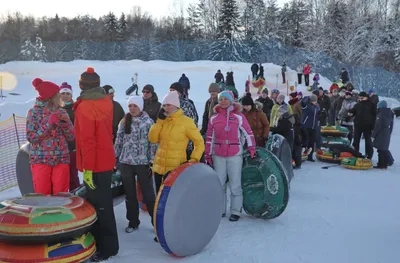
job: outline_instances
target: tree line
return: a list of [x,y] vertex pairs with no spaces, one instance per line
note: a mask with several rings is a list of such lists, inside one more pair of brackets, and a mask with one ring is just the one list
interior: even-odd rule
[[332,59],[344,65],[363,66],[381,66],[390,71],[400,72],[400,0],[291,0],[279,8],[275,0],[199,0],[180,13],[156,19],[149,14],[142,11],[140,7],[133,7],[129,13],[115,14],[111,12],[98,18],[86,15],[69,18],[58,16],[37,18],[16,13],[5,15],[0,21],[0,63],[17,60],[60,61],[69,61],[78,59],[99,60],[138,59],[146,60],[161,59],[174,61],[213,60],[257,62],[280,62],[294,60],[301,62],[309,61],[324,68]]

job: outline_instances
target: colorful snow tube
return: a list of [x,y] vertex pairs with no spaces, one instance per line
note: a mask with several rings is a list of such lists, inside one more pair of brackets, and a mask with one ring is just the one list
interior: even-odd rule
[[278,158],[270,151],[261,147],[256,147],[256,153],[255,158],[251,158],[249,153],[245,153],[242,171],[243,206],[246,213],[264,219],[271,219],[277,217],[283,213],[287,206],[289,198],[289,188],[286,171]]
[[355,158],[345,158],[341,160],[341,166],[345,167],[344,168],[356,170],[367,170],[373,167],[372,161],[368,159],[366,159],[354,157]]
[[141,189],[139,183],[137,182],[136,184],[137,198],[139,205],[140,209],[144,211],[148,211],[147,208],[146,204],[143,203],[143,197]]
[[8,262],[35,263],[72,263],[83,262],[91,257],[95,253],[96,249],[95,241],[90,232],[79,237],[61,242],[62,243],[34,244],[29,246],[25,245],[18,245],[6,243],[0,243],[0,262],[4,263]]
[[321,135],[324,136],[342,137],[346,137],[348,135],[349,131],[346,127],[340,126],[322,126],[321,129]]
[[256,80],[252,80],[252,84],[255,88],[259,88],[264,86],[265,82],[265,79],[261,78],[262,77],[258,77]]
[[350,142],[348,138],[346,137],[339,137],[325,136],[327,137],[322,137],[322,147],[329,148],[336,145],[343,146],[349,146],[350,144]]
[[97,220],[96,212],[93,206],[83,199],[77,196],[74,196],[68,193],[60,193],[54,196],[47,196],[40,194],[31,194],[12,199],[6,200],[0,203],[0,240],[8,242],[25,243],[33,243],[56,242],[68,238],[76,237],[88,232],[93,223]]
[[318,150],[316,154],[317,159],[323,162],[334,163],[340,163],[342,159],[354,157],[353,154],[352,154],[348,152],[341,152],[338,158],[334,158],[334,156],[332,152],[324,150]]
[[290,146],[286,138],[279,134],[273,134],[271,137],[270,135],[266,144],[266,148],[274,154],[282,163],[284,169],[286,170],[285,173],[288,177],[288,182],[290,183],[294,175],[293,171],[292,158],[292,154]]
[[160,188],[157,197],[154,210],[154,229],[160,244],[166,252],[173,256],[182,257],[193,255],[199,253],[211,240],[215,234],[220,224],[224,202],[224,192],[220,181],[217,174],[212,168],[205,164],[201,163],[185,163],[170,172]]

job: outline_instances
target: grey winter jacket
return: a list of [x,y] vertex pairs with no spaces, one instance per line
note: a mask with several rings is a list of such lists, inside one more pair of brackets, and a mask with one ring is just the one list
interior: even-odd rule
[[141,117],[132,117],[131,134],[125,134],[125,118],[120,122],[114,147],[117,159],[119,156],[119,162],[124,164],[133,165],[147,165],[153,162],[156,151],[158,145],[150,143],[148,139],[148,134],[150,129],[154,122],[147,113],[143,111]]
[[372,134],[372,138],[374,138],[373,143],[373,147],[374,147],[379,150],[389,150],[390,141],[391,133],[393,122],[393,114],[391,109],[389,108],[381,108],[383,109],[379,109],[379,111],[376,120],[375,126]]
[[303,74],[304,68],[304,66],[302,65],[298,65],[296,69],[298,75],[299,74]]
[[357,102],[352,98],[345,98],[343,101],[341,109],[339,110],[338,117],[341,122],[342,125],[349,125],[353,126],[354,124],[354,117],[352,117],[348,116],[349,110],[353,108],[356,104]]

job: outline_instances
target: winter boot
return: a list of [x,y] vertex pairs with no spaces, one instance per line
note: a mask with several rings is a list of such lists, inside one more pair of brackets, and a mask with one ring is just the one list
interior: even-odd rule
[[138,226],[133,226],[129,224],[128,227],[125,228],[125,232],[127,233],[131,233],[138,229]]
[[103,256],[99,253],[95,253],[90,260],[90,262],[104,262],[110,259],[111,258],[113,257],[111,256]]
[[240,216],[236,215],[234,215],[232,214],[229,219],[229,221],[234,222],[238,221],[240,218]]

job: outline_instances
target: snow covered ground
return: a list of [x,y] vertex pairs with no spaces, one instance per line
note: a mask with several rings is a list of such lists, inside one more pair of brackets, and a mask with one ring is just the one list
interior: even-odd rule
[[[268,221],[257,219],[245,215],[238,223],[231,223],[224,217],[214,238],[204,250],[197,255],[178,260],[182,262],[210,262],[327,263],[388,263],[397,262],[400,257],[398,247],[400,243],[400,212],[398,208],[400,197],[400,166],[398,161],[386,171],[351,171],[338,166],[323,171],[321,167],[327,165],[318,161],[314,163],[304,162],[302,169],[296,172],[291,185],[290,201],[286,210],[279,218]],[[201,61],[180,63],[160,61],[143,62],[139,61],[120,61],[108,62],[86,61],[76,61],[67,63],[14,62],[0,65],[0,70],[12,73],[18,82],[16,88],[4,86],[6,98],[0,99],[0,121],[8,118],[14,113],[23,117],[31,105],[36,94],[30,83],[34,77],[38,77],[58,83],[66,81],[73,85],[75,98],[80,91],[77,85],[79,76],[87,66],[93,66],[100,75],[102,84],[110,84],[117,90],[116,99],[126,108],[124,91],[131,85],[130,79],[134,72],[139,72],[139,88],[152,83],[161,98],[168,90],[170,84],[178,79],[182,73],[186,73],[191,82],[190,97],[195,103],[201,118],[205,101],[208,97],[207,88],[218,68],[224,73],[232,70],[239,93],[244,93],[244,85],[250,72],[250,64]],[[121,204],[115,208],[120,240],[120,254],[108,262],[122,263],[135,262],[176,262],[177,260],[164,252],[160,245],[153,241],[154,235],[149,216],[145,213],[141,213],[141,225],[139,231],[129,234],[124,232],[127,222],[125,218],[125,205]],[[265,64],[265,75],[270,88],[275,88],[278,73],[278,88],[286,94],[286,86],[281,84],[280,73],[280,66]],[[396,147],[400,140],[400,120],[396,119],[392,137],[391,150],[395,160],[400,158],[400,148]],[[18,188],[12,188],[0,193],[0,200],[19,196]],[[329,88],[331,82],[323,77],[320,82],[324,88]],[[387,99],[390,107],[400,106],[399,101]],[[295,71],[289,71],[289,81],[295,81],[296,75]],[[11,96],[8,92],[20,93],[20,96]],[[305,91],[305,86],[299,86],[298,90]],[[376,163],[377,153],[372,160]],[[365,149],[362,141],[361,150]]]

